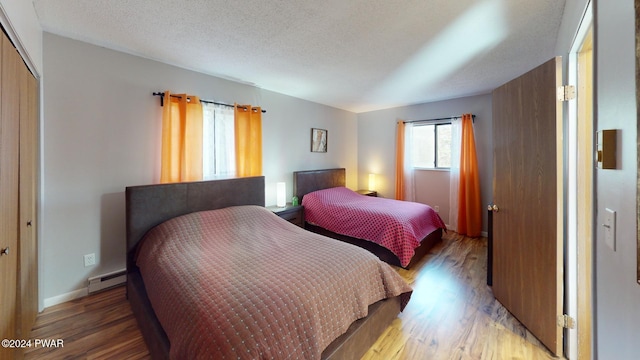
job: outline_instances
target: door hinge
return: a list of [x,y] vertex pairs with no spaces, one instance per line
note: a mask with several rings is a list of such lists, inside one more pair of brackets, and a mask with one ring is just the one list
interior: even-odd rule
[[564,315],[559,315],[557,319],[557,325],[563,328],[572,329],[574,329],[576,324],[575,323],[575,319],[570,316],[566,314],[562,314]]
[[569,85],[564,85],[566,86],[562,86],[558,87],[557,91],[557,95],[558,101],[567,101],[575,99],[576,95],[576,91],[575,86]]

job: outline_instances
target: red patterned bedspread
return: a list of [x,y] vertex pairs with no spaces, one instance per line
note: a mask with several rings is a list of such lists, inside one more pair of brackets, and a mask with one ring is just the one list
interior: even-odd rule
[[404,307],[411,294],[411,289],[393,269],[363,249],[306,231],[278,217],[267,209],[255,206],[241,206],[190,214],[172,219],[152,229],[143,240],[137,259],[152,306],[170,341],[170,357],[182,359],[210,358],[215,359],[318,359],[328,344],[345,332],[352,322],[367,315],[368,305],[385,298],[400,295]]
[[372,241],[392,251],[399,259],[402,266],[406,267],[409,263],[421,241],[425,236],[438,229],[447,229],[440,216],[432,208],[425,204],[366,196],[361,195],[345,187],[336,187],[317,191],[304,195],[302,202],[306,221],[336,233],[356,238]]

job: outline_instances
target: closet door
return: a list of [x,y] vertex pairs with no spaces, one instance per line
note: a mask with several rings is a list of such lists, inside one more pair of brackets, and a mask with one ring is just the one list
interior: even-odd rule
[[[19,83],[16,71],[19,59],[19,54],[3,34],[1,38],[0,73],[0,253],[0,313],[0,339],[16,339],[17,266],[19,252],[18,245],[18,230],[19,172]],[[0,353],[0,358],[13,358],[14,352],[3,349]]]
[[18,318],[17,329],[19,338],[27,338],[35,321],[38,312],[37,271],[37,243],[36,230],[37,188],[38,178],[37,174],[38,150],[38,83],[26,66],[21,62],[19,67],[20,85],[20,131],[19,196],[19,220],[18,224],[20,253],[18,264],[18,299],[17,310]]
[[[38,80],[33,77],[17,51],[3,33],[0,37],[0,339],[28,339],[38,311],[36,214],[37,208],[39,112],[38,107]],[[0,349],[0,360],[22,358],[23,353],[22,349]]]

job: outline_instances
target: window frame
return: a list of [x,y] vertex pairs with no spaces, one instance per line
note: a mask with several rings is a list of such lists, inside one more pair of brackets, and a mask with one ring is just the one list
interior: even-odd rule
[[[210,103],[204,103],[203,108],[203,180],[211,180],[232,177],[236,177],[237,171],[235,164],[236,155],[235,148],[235,138],[231,134],[231,140],[222,144],[217,141],[221,138],[229,139],[228,130],[233,127],[235,117],[233,109],[227,109],[225,105]],[[226,162],[218,162],[222,157],[226,158]],[[225,120],[218,120],[223,116]],[[207,147],[208,143],[212,146]],[[210,149],[211,153],[207,153]]]
[[433,142],[434,146],[434,167],[430,167],[418,166],[412,164],[412,168],[415,170],[425,170],[446,171],[450,171],[451,166],[446,167],[438,166],[438,127],[440,126],[447,125],[452,126],[452,121],[427,121],[413,124],[414,130],[418,127],[427,126],[434,126],[434,138]]

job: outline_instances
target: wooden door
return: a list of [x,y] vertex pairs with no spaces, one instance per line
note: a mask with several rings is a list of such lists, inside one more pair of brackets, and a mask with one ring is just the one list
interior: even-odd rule
[[[4,250],[0,256],[0,339],[29,339],[29,335],[37,314],[38,307],[37,276],[37,247],[36,227],[38,168],[38,125],[39,121],[38,100],[38,81],[30,72],[13,45],[4,34],[0,38],[0,250]],[[22,358],[23,349],[0,349],[0,359],[9,359]]]
[[21,62],[18,73],[20,80],[20,138],[19,191],[19,241],[20,253],[18,261],[18,296],[17,313],[18,319],[17,328],[19,338],[27,338],[35,321],[38,310],[37,238],[36,233],[37,184],[38,135],[38,83],[27,67]]
[[[0,250],[8,248],[8,254],[0,255],[0,339],[15,339],[16,315],[17,264],[19,251],[18,246],[18,196],[19,138],[19,84],[16,72],[19,56],[13,46],[3,34],[0,38],[0,133]],[[13,359],[14,351],[0,348],[0,358]]]
[[557,101],[556,90],[561,84],[561,58],[555,58],[498,88],[493,93],[493,122],[494,166],[493,199],[499,210],[493,214],[493,291],[496,298],[553,353],[558,356],[562,354],[562,328],[557,325],[557,317],[562,314],[563,295],[562,288],[563,247],[562,154],[562,103]]

